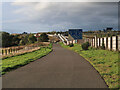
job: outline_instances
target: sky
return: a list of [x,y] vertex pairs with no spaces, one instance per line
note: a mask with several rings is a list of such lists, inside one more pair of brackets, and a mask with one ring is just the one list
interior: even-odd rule
[[102,30],[106,28],[107,27],[113,27],[115,31],[116,30],[118,29],[118,3],[116,2],[3,2],[2,5],[2,30],[11,33],[20,33],[24,32],[33,33],[41,32],[58,31],[65,31],[72,28],[77,28],[85,30],[83,31],[92,30]]

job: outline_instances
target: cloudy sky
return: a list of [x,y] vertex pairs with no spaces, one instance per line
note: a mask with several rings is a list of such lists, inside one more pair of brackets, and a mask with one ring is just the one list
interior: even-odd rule
[[81,28],[86,31],[87,30],[101,30],[107,27],[113,27],[116,31],[118,27],[118,3],[112,2],[70,2],[3,2],[2,7],[2,25],[3,31],[6,31],[12,33],[21,33],[25,31],[28,32],[38,32],[57,31],[64,31],[69,29],[70,28]]

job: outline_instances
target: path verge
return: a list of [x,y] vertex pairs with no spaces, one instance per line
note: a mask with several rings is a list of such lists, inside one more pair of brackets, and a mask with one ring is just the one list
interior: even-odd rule
[[25,65],[38,59],[46,55],[52,51],[52,47],[50,46],[48,47],[43,47],[38,50],[31,52],[20,55],[15,56],[7,58],[2,60],[2,75],[5,74],[5,73],[17,68],[18,68]]

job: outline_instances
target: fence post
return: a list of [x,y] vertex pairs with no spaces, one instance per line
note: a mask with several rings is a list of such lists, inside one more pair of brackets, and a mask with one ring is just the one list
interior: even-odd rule
[[8,56],[9,53],[9,49],[6,49],[7,53]]
[[97,41],[98,43],[97,39],[97,36],[95,36],[95,48],[99,47],[98,46]]
[[94,38],[92,38],[92,47],[94,47]]
[[98,37],[97,40],[98,38],[97,42],[98,41],[98,48],[100,46],[100,42],[99,41],[100,41]]
[[102,42],[103,42],[101,37],[100,40],[100,46],[102,46]]
[[10,53],[12,53],[12,48],[10,48]]
[[112,50],[115,51],[117,50],[117,36],[112,36]]
[[112,37],[108,37],[108,50],[112,50]]
[[118,36],[116,36],[116,51],[118,51]]
[[118,35],[118,51],[120,51],[120,35]]
[[108,47],[108,37],[105,37],[104,42],[106,43],[105,46],[106,50]]
[[6,55],[5,49],[3,49],[3,55]]
[[7,54],[6,52],[7,52],[5,48],[4,51],[4,55],[8,55]]
[[95,47],[95,38],[93,38],[93,47]]

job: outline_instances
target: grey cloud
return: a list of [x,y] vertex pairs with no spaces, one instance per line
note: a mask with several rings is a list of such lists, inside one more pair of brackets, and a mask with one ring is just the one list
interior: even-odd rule
[[[41,10],[38,9],[36,12],[34,10],[33,16],[31,18],[27,17],[29,18],[23,21],[25,22],[35,24],[39,24],[51,26],[51,28],[55,27],[62,26],[65,28],[74,27],[80,28],[84,28],[88,29],[93,26],[96,29],[101,27],[102,28],[109,26],[116,28],[117,28],[118,12],[118,8],[117,3],[99,3],[101,2],[94,3],[90,3],[86,2],[86,3],[81,2],[73,3],[68,2],[66,3],[49,3],[45,8]],[[26,8],[26,12],[30,14],[33,14],[27,10]],[[33,6],[34,7],[36,4],[33,5]]]

